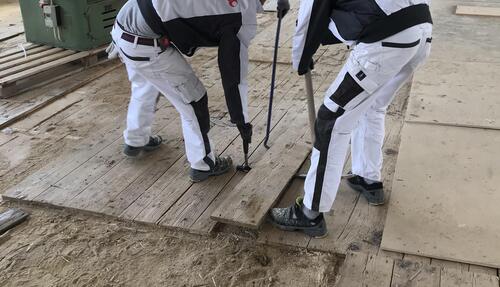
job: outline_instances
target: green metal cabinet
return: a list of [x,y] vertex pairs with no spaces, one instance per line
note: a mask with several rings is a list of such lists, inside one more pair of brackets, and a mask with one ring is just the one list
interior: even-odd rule
[[[20,0],[20,4],[25,30],[26,38],[28,42],[81,51],[90,50],[110,42],[111,40],[110,32],[114,23],[117,13],[127,0]],[[45,2],[42,8],[40,2]]]

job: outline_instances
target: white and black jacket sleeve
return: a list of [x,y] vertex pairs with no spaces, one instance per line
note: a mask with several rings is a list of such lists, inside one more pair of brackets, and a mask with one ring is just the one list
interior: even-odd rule
[[293,64],[294,69],[301,75],[305,74],[308,70],[312,62],[312,58],[323,41],[331,34],[328,28],[330,21],[331,12],[335,1],[329,0],[301,0],[300,5],[296,29],[293,41],[293,48],[292,52]]

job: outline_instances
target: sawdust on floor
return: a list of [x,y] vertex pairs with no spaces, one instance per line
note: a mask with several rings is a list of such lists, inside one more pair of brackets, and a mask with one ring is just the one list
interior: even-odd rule
[[24,209],[32,213],[30,219],[0,238],[0,286],[330,286],[334,284],[337,262],[334,255],[312,252],[282,249],[255,244],[254,240],[231,234],[205,237],[173,232],[154,227],[125,223],[110,219],[84,215],[76,215],[66,211],[24,207]]

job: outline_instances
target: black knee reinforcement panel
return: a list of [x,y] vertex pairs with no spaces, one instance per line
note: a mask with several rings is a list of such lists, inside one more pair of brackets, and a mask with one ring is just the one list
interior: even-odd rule
[[200,131],[202,135],[204,143],[206,156],[204,159],[205,163],[211,167],[209,168],[213,168],[215,164],[212,159],[207,156],[211,153],[211,148],[208,136],[208,133],[210,129],[210,121],[208,105],[208,97],[206,93],[199,101],[190,103],[194,110],[198,123],[200,127]]
[[319,211],[319,207],[326,168],[329,147],[332,134],[333,128],[337,119],[344,114],[344,110],[340,108],[335,112],[330,111],[325,105],[321,105],[315,125],[316,141],[315,139],[314,147],[320,152],[320,156],[317,168],[315,183],[314,194],[312,204],[312,210]]

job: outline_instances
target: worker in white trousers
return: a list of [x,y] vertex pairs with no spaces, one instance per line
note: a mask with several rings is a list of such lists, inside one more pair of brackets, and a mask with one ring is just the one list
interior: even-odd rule
[[300,75],[305,74],[311,67],[312,57],[321,43],[332,43],[339,42],[349,45],[352,50],[346,62],[335,80],[326,93],[323,103],[319,109],[315,126],[315,142],[311,157],[311,165],[304,184],[304,198],[298,198],[295,204],[287,208],[275,208],[270,211],[269,219],[275,226],[288,231],[301,231],[313,237],[324,237],[327,233],[326,224],[323,214],[331,210],[338,191],[349,145],[351,140],[352,174],[347,183],[364,196],[370,204],[379,205],[385,203],[381,176],[382,162],[382,147],[385,133],[384,122],[387,108],[402,85],[409,80],[415,71],[426,59],[430,52],[432,32],[432,22],[427,0],[375,0],[359,1],[301,0],[298,23],[294,37],[293,62]]
[[[256,15],[261,9],[265,0],[172,0],[168,1],[154,0],[129,0],[119,12],[112,33],[113,42],[108,51],[111,57],[118,56],[125,64],[132,87],[132,93],[127,116],[127,127],[123,134],[125,142],[124,154],[131,157],[138,156],[141,152],[154,150],[160,146],[163,139],[151,131],[157,99],[160,93],[166,97],[180,114],[187,158],[190,164],[190,179],[195,183],[226,172],[232,167],[231,157],[218,157],[208,135],[210,128],[207,91],[182,54],[192,56],[199,47],[218,47],[219,51],[218,61],[227,105],[231,120],[237,126],[244,141],[251,142],[252,126],[249,122],[247,102],[247,93],[248,47],[255,34],[257,24]],[[288,11],[289,7],[287,0],[280,0],[279,9]]]

